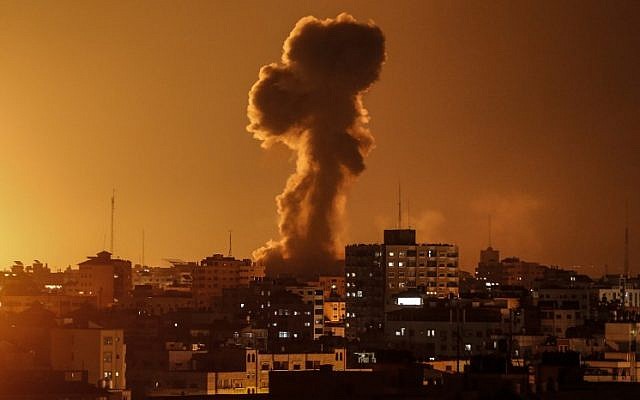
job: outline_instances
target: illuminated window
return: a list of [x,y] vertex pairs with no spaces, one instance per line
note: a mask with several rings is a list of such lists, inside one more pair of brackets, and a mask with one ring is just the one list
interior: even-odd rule
[[394,256],[394,252],[389,252],[389,256],[392,257]]
[[465,344],[465,351],[471,351],[471,344]]
[[420,297],[408,298],[410,297],[401,297],[397,299],[397,303],[398,305],[411,306],[417,306],[422,305],[422,298]]
[[405,266],[404,265],[404,263],[402,262],[398,262],[398,266],[401,267]]

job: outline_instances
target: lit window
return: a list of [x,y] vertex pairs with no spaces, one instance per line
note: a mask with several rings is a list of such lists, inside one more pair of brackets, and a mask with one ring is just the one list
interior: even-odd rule
[[389,252],[389,256],[393,257],[394,256],[394,252]]
[[398,262],[398,266],[401,267],[405,266],[404,265],[404,263],[402,262]]
[[391,267],[395,266],[394,265],[394,263],[392,262],[388,262],[388,266]]
[[471,344],[465,344],[465,351],[471,351]]
[[357,293],[357,297],[361,297],[363,296],[363,292],[360,290],[358,290]]

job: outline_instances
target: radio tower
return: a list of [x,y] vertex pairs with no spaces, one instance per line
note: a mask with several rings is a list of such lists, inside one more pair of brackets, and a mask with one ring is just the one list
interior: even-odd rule
[[628,217],[628,202],[625,202],[625,226],[624,249],[624,271],[626,279],[630,278],[629,261],[629,240]]
[[110,253],[113,254],[114,252],[114,225],[115,203],[115,189],[113,189],[111,200],[111,221],[110,242]]
[[398,183],[398,229],[402,229],[402,215],[401,196],[401,185],[402,184]]

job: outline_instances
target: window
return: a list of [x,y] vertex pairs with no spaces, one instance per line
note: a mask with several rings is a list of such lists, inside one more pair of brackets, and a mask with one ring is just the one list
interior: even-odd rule
[[290,333],[287,331],[279,331],[278,333],[278,337],[281,338],[288,338],[290,337]]
[[388,262],[388,266],[391,267],[395,266],[394,265],[394,263],[392,262]]
[[112,361],[112,353],[110,352],[105,352],[103,356],[103,362],[107,363],[111,363]]
[[113,338],[110,336],[105,336],[103,339],[103,345],[112,345],[113,343]]
[[288,361],[274,361],[273,369],[276,370],[288,370]]

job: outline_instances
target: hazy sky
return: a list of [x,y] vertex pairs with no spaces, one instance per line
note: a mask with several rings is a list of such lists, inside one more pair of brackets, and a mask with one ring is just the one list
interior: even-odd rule
[[198,260],[215,252],[227,252],[227,229],[233,229],[233,254],[244,258],[270,238],[277,239],[275,198],[295,166],[291,151],[280,145],[266,151],[246,131],[247,94],[262,65],[279,60],[283,42],[298,19],[309,14],[326,19],[346,11],[360,20],[374,20],[386,34],[387,58],[380,80],[364,99],[377,145],[366,161],[367,169],[353,185],[348,200],[345,242],[381,241],[382,229],[395,226],[397,218],[397,185],[400,180],[410,221],[422,242],[455,242],[461,247],[461,264],[467,269],[477,262],[477,253],[488,242],[487,215],[493,214],[493,244],[505,255],[560,265],[595,265],[589,272],[601,272],[605,263],[611,272],[622,270],[625,199],[629,202],[632,273],[640,269],[640,2],[398,1],[0,1],[0,267],[37,258],[55,266],[74,265],[109,245],[110,190],[117,189],[115,254],[140,262],[142,229],[146,232],[146,262],[159,265],[164,257]]

